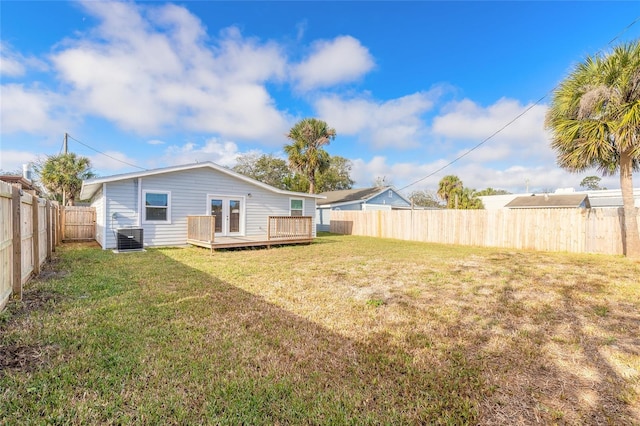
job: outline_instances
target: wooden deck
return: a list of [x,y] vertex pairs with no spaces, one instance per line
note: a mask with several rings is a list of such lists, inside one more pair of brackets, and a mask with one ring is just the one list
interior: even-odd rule
[[215,236],[215,220],[213,216],[188,216],[188,230],[187,243],[193,245],[213,250],[218,249],[253,247],[268,247],[280,245],[301,244],[310,244],[313,240],[312,228],[313,224],[313,217],[270,216],[268,222],[268,233],[264,235],[250,236]]

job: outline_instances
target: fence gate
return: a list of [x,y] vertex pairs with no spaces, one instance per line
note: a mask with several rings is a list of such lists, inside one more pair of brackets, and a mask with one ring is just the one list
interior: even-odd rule
[[63,231],[63,241],[80,241],[95,240],[96,214],[94,207],[66,206],[62,210],[62,214],[61,223]]

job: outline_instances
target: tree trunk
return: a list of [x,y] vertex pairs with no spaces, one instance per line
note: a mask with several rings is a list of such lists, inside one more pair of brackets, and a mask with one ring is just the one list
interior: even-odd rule
[[623,249],[626,256],[630,258],[640,259],[640,237],[638,228],[637,213],[633,191],[632,168],[632,159],[629,151],[621,152],[620,159],[620,182],[623,201],[624,221]]
[[311,194],[315,194],[315,187],[316,185],[315,172],[314,175],[311,175],[308,177],[309,181],[309,193]]

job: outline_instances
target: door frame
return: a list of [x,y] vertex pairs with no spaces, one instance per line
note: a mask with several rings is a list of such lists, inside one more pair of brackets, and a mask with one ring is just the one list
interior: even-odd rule
[[[245,236],[246,206],[246,197],[238,195],[218,194],[207,194],[206,201],[206,214],[211,216],[211,199],[218,199],[223,201],[223,213],[224,221],[221,228],[223,231],[215,233],[215,236],[224,237],[241,236]],[[232,200],[236,200],[240,201],[239,232],[229,232],[229,212],[230,206],[229,202]]]

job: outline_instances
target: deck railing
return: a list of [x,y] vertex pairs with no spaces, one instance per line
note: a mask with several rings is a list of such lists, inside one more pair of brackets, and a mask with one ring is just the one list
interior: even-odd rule
[[207,242],[213,245],[215,233],[215,216],[209,215],[207,216],[187,216],[187,223],[188,227],[187,238],[187,243],[196,242]]
[[268,240],[279,240],[310,239],[312,238],[312,234],[313,218],[309,216],[269,216],[268,236]]

